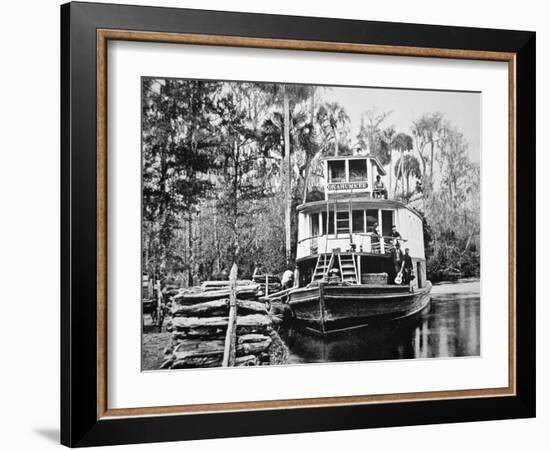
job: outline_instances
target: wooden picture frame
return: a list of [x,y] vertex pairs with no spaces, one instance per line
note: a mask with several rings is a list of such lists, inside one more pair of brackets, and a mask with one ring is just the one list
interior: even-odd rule
[[[253,14],[86,3],[69,3],[61,7],[61,175],[61,293],[61,443],[70,446],[83,446],[336,430],[360,428],[535,417],[535,257],[531,240],[535,229],[535,33],[530,32]],[[107,271],[106,186],[107,155],[106,80],[106,45],[109,40],[117,40],[335,52],[502,61],[508,62],[509,71],[509,276],[509,384],[507,388],[282,400],[257,402],[219,403],[197,406],[178,406],[125,409],[109,409],[107,404],[106,365],[106,275]]]

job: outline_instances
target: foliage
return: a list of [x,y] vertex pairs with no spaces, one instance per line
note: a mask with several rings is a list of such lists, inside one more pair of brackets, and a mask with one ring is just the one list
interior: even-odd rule
[[434,280],[449,278],[455,273],[475,276],[479,274],[479,167],[469,160],[467,140],[439,113],[427,113],[411,124],[410,134],[387,123],[392,113],[374,109],[366,110],[362,115],[356,145],[352,146],[350,137],[351,121],[346,109],[339,103],[322,101],[319,87],[265,83],[217,82],[194,80],[144,79],[142,85],[143,219],[143,270],[153,277],[173,276],[190,285],[206,279],[226,278],[233,261],[238,263],[241,277],[250,277],[256,265],[271,273],[281,273],[294,258],[297,244],[297,205],[323,197],[321,157],[335,155],[348,155],[360,151],[374,155],[387,170],[390,194],[418,209],[424,216],[424,238],[428,263],[428,276]]
[[214,132],[211,119],[214,112],[214,95],[218,88],[216,84],[201,81],[157,80],[146,79],[143,83],[143,109],[142,113],[143,145],[143,208],[145,244],[144,249],[144,265],[146,270],[154,275],[166,271],[166,265],[184,266],[186,258],[172,248],[171,244],[180,214],[184,211],[190,211],[205,194],[211,185],[208,179],[203,176],[208,170],[212,162],[212,155],[218,141]]

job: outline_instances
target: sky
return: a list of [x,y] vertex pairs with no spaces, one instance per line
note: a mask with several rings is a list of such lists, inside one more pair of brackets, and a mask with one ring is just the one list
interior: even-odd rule
[[425,113],[440,112],[455,127],[462,132],[469,144],[468,150],[471,161],[479,164],[480,156],[481,124],[481,94],[469,92],[437,91],[353,87],[328,87],[321,96],[323,100],[332,102],[336,101],[344,107],[350,118],[351,137],[353,146],[358,132],[362,113],[372,108],[391,113],[382,124],[383,127],[394,125],[397,132],[404,132],[410,134],[413,121],[417,120]]

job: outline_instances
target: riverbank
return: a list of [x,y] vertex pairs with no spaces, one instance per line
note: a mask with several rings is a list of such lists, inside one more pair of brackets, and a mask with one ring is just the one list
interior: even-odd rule
[[447,281],[435,283],[433,284],[431,294],[437,296],[441,299],[443,299],[447,296],[453,296],[457,294],[460,294],[462,298],[479,298],[480,294],[480,278],[464,278],[456,281]]

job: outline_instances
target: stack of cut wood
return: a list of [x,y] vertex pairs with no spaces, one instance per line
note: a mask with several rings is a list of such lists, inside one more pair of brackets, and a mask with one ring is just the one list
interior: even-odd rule
[[[230,290],[229,282],[205,282],[201,287],[179,289],[170,299],[172,303],[171,310],[172,316],[167,328],[171,333],[171,343],[165,351],[166,358],[161,367],[174,369],[198,367],[213,367],[222,365],[225,337],[228,323]],[[264,299],[259,285],[249,281],[239,281],[236,288],[237,308],[236,365],[259,365],[270,360],[268,351],[272,342],[273,324],[268,311],[268,302]]]
[[[259,285],[260,285],[262,292],[267,295],[272,293],[279,292],[282,288],[281,280],[278,276],[270,275],[255,275],[252,280]],[[267,290],[265,289],[267,284]]]

